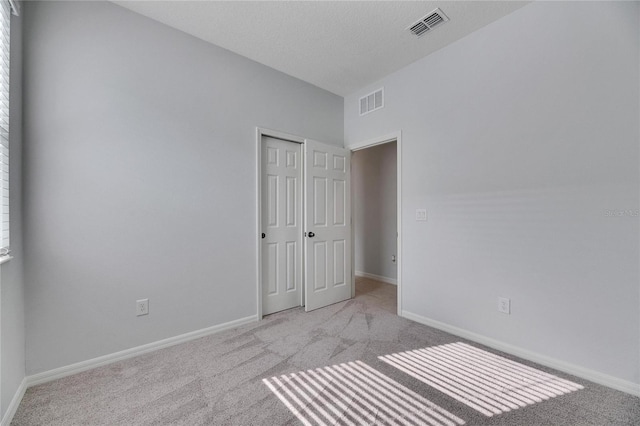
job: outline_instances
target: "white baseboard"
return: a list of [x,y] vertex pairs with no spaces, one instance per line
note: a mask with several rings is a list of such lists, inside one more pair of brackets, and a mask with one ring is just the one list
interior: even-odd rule
[[386,283],[394,285],[397,285],[397,280],[392,278],[377,275],[364,272],[360,271],[355,271],[355,275],[359,277],[362,277],[367,278]]
[[401,316],[414,321],[461,337],[536,363],[564,372],[635,396],[640,396],[640,385],[635,383],[612,376],[540,354],[490,338],[473,332],[403,310]]
[[251,316],[176,336],[118,352],[84,361],[36,374],[28,376],[26,380],[28,387],[35,385],[44,383],[92,369],[109,364],[182,343],[213,334],[244,325],[258,320],[257,315]]
[[11,422],[26,391],[27,387],[27,380],[28,379],[24,378],[15,393],[0,423],[0,426],[9,426]]

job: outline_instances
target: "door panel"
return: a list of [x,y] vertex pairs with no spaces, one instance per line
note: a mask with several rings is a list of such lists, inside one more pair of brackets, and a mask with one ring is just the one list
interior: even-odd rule
[[264,315],[302,305],[302,224],[301,210],[302,196],[301,145],[296,143],[263,136],[262,143],[262,175],[261,202],[263,211],[262,216],[262,233],[266,234],[262,241],[262,307]]
[[326,204],[327,182],[327,178],[318,177],[314,176],[314,185],[313,189],[314,205],[313,210],[314,214],[314,218],[313,222],[314,226],[327,226],[326,219],[327,215],[326,214],[327,208]]
[[296,272],[298,268],[296,262],[301,261],[296,255],[297,249],[297,242],[286,242],[286,251],[287,255],[286,264],[286,291],[292,291],[296,289]]
[[313,251],[313,289],[316,291],[323,290],[327,288],[326,284],[326,251],[327,245],[325,241],[315,241],[312,243]]
[[267,223],[269,227],[278,227],[278,186],[279,176],[275,175],[268,175],[267,178],[267,206],[268,216]]
[[287,209],[286,216],[286,227],[297,227],[297,207],[298,197],[297,195],[298,179],[294,177],[286,177],[286,192],[287,196],[286,205]]
[[346,204],[346,182],[343,180],[334,180],[334,189],[333,196],[334,194],[333,224],[345,226]]
[[326,145],[311,141],[305,141],[305,177],[306,187],[305,198],[306,216],[305,261],[306,281],[305,302],[306,310],[309,311],[351,298],[351,222],[350,199],[350,152],[345,149]]
[[343,240],[334,241],[334,274],[334,286],[345,285],[346,283],[346,279],[345,275],[346,271],[345,264],[345,252],[346,254],[345,246],[346,242]]
[[278,267],[278,243],[268,243],[266,253],[266,267],[267,265],[266,282],[267,294],[272,295],[277,294],[278,288],[277,289]]

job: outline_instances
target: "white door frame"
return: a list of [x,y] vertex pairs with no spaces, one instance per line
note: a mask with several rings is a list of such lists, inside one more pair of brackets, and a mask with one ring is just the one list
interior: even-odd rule
[[[403,260],[402,253],[402,178],[402,149],[402,135],[400,130],[392,133],[360,142],[352,143],[344,147],[352,152],[391,142],[396,141],[397,157],[397,253],[397,315],[402,316],[402,264]],[[352,297],[354,296],[355,290],[355,226],[352,226]]]
[[[262,140],[262,136],[266,136],[296,143],[304,144],[306,139],[302,137],[274,130],[264,128],[256,127],[256,168],[257,172],[256,177],[256,226],[255,230],[256,242],[256,257],[257,307],[257,317],[259,321],[263,318],[262,299],[262,252],[261,229],[261,219],[262,207],[261,196],[262,172],[261,161],[262,151],[261,146]],[[305,288],[304,277],[304,269],[302,269],[303,277],[300,306],[303,306]],[[301,172],[304,186],[304,162],[301,160]],[[300,233],[304,233],[304,226],[302,226]],[[301,268],[305,267],[302,263]]]

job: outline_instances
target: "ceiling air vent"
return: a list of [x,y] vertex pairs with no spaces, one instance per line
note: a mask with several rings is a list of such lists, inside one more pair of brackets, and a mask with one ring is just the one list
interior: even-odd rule
[[359,100],[360,108],[360,114],[361,116],[369,113],[375,110],[380,109],[384,107],[384,87],[377,90],[364,96]]
[[410,25],[407,29],[415,35],[419,37],[423,35],[436,27],[441,24],[449,20],[447,16],[438,8],[433,11],[422,18],[416,22]]

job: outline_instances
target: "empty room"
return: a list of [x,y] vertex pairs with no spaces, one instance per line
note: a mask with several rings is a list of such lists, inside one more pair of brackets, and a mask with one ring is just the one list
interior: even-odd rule
[[0,396],[0,426],[19,425],[485,425],[640,425],[640,1],[34,1],[0,0]]

